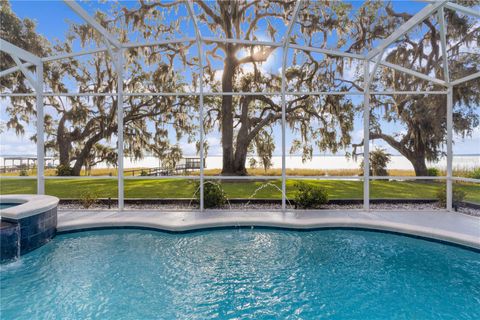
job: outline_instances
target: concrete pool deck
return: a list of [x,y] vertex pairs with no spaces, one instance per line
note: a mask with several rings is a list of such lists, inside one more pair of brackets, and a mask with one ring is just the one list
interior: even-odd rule
[[248,211],[212,210],[207,212],[185,211],[171,211],[167,212],[138,210],[119,211],[111,210],[59,210],[58,215],[57,232],[66,232],[99,228],[120,227],[137,227],[157,229],[178,232],[208,228],[250,226],[302,229],[345,227],[390,231],[402,233],[445,241],[480,249],[480,218],[459,213],[443,211],[373,211],[367,212],[359,210],[344,211],[340,210],[290,211],[285,212],[273,211]]

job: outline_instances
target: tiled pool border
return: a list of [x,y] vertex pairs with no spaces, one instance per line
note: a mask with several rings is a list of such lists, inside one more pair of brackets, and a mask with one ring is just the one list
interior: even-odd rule
[[57,212],[58,198],[49,196],[29,195],[14,195],[10,196],[0,196],[0,202],[17,203],[20,205],[1,210],[1,218],[6,226],[0,230],[0,237],[2,241],[2,253],[0,259],[2,262],[14,259],[21,255],[25,254],[47,243],[56,235],[57,221]]

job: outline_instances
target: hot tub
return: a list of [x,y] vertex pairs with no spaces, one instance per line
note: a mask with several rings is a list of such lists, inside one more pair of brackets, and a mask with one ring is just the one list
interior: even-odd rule
[[1,219],[0,238],[1,247],[0,254],[0,259],[2,262],[14,259],[39,247],[51,240],[56,235],[58,198],[52,196],[40,195],[0,195],[0,215]]

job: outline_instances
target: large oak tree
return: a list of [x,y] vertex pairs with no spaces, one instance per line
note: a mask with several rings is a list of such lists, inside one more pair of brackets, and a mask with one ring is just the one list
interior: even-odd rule
[[[116,165],[117,155],[115,140],[117,129],[117,95],[88,97],[82,96],[48,96],[44,97],[45,117],[46,150],[58,154],[61,166],[72,170],[61,170],[65,174],[79,175],[83,166],[87,169],[102,161]],[[170,157],[168,156],[179,147],[170,143],[169,131],[175,131],[178,141],[184,134],[192,139],[196,130],[194,118],[199,104],[194,97],[177,97],[129,96],[124,99],[125,155],[134,158],[142,158],[146,152],[151,152],[161,159]],[[116,71],[108,53],[99,53],[84,58],[80,57],[55,61],[44,64],[45,90],[57,93],[65,92],[104,93],[115,92],[117,85]],[[15,16],[8,3],[1,8],[2,20],[2,38],[40,56],[52,54],[72,53],[73,41],[79,41],[83,47],[104,45],[104,40],[92,29],[86,25],[72,24],[64,42],[53,45],[35,33],[35,24],[29,19],[22,20]],[[164,46],[149,52],[148,58],[150,62],[156,61],[156,68],[147,71],[143,68],[145,64],[144,60],[146,56],[141,49],[133,48],[125,51],[126,59],[125,68],[128,78],[124,85],[125,92],[133,92],[139,87],[151,92],[168,91],[181,91],[185,84],[180,76],[167,71],[166,65],[171,65],[180,50],[177,46]],[[30,97],[11,97],[5,111],[11,116],[6,126],[20,134],[24,134],[24,127],[35,120],[35,100]],[[22,74],[18,72],[2,79],[2,90],[17,93],[32,92]],[[13,65],[7,56],[2,62],[2,70]],[[104,15],[98,13],[95,18],[106,24]],[[111,28],[112,33],[121,36],[121,30]],[[171,58],[165,58],[169,53]]]
[[[421,94],[405,95],[399,94],[390,96],[373,96],[371,101],[373,110],[371,116],[370,139],[381,139],[410,161],[417,176],[428,176],[427,162],[435,162],[445,155],[447,131],[446,119],[447,95],[427,95]],[[440,28],[437,16],[431,16],[423,21],[417,28],[399,39],[386,51],[385,60],[391,63],[412,69],[423,74],[433,76],[439,79],[445,79],[443,64],[444,57],[440,42]],[[480,26],[477,19],[449,10],[445,9],[448,66],[451,80],[455,80],[480,71]],[[480,124],[480,80],[477,79],[455,86],[453,90],[453,128],[456,135],[463,137],[470,136]],[[387,68],[381,68],[376,75],[373,89],[378,90],[417,91],[446,91],[446,87],[400,72]],[[389,31],[397,28],[411,18],[411,14],[403,12],[395,12],[387,5],[388,19],[384,20],[385,25],[383,30]],[[388,130],[389,126],[399,124],[403,130],[397,131]],[[472,6],[480,2],[466,1],[463,5]]]
[[[254,46],[237,43],[212,41],[205,39],[205,86],[215,92],[259,92],[258,95],[207,97],[205,124],[207,133],[217,127],[221,133],[223,157],[222,175],[245,175],[247,154],[253,143],[257,145],[256,150],[267,150],[272,153],[272,148],[260,148],[259,134],[271,141],[272,128],[280,122],[282,109],[279,97],[266,96],[261,92],[281,91],[281,77],[279,72],[267,72],[262,68],[268,60],[282,55],[281,49],[271,46]],[[194,2],[196,16],[202,33],[222,38],[245,40],[257,40],[264,37],[273,42],[281,42],[287,26],[292,19],[296,1],[273,0],[269,1],[222,1],[214,2],[199,0]],[[313,143],[322,151],[346,148],[350,145],[350,135],[353,125],[354,110],[352,101],[346,96],[319,97],[305,94],[287,98],[285,107],[288,124],[293,131],[300,133],[300,138],[295,141],[292,151],[302,150],[305,158],[311,157]],[[335,2],[303,1],[291,41],[324,48],[329,44],[329,35],[335,32],[337,40],[332,49],[344,49],[348,52],[359,52],[369,47],[374,38],[368,35],[379,23],[374,14],[381,3],[366,3],[356,16],[349,15],[351,4]],[[310,52],[295,51],[285,71],[290,88],[296,91],[310,91],[347,90],[353,87],[353,82],[341,79],[345,60],[327,55],[318,61]],[[165,32],[155,33],[158,28],[178,34],[179,23],[172,29],[168,27],[171,20],[165,19],[151,23],[160,13],[184,5],[182,1],[165,2],[142,2],[136,8],[123,8],[115,14],[117,22],[124,23],[149,36],[154,35],[165,36]],[[218,62],[222,68],[217,69]]]

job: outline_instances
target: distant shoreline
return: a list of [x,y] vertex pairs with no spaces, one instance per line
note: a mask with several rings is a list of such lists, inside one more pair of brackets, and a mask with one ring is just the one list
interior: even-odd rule
[[[331,156],[313,156],[311,160],[303,162],[301,156],[295,155],[286,155],[286,169],[293,169],[333,170],[347,170],[358,169],[363,157],[359,157],[355,160],[348,158],[343,155]],[[454,155],[453,162],[454,168],[460,168],[468,170],[480,167],[480,154],[475,154],[471,155]],[[148,156],[138,161],[133,160],[127,157],[124,160],[124,169],[149,168],[161,167],[161,163],[158,158]],[[391,156],[391,160],[387,167],[390,170],[414,170],[412,165],[404,156]],[[205,169],[222,169],[222,156],[210,156],[206,156]],[[440,170],[446,170],[446,157],[444,157],[434,163],[427,163],[427,167],[434,167]],[[273,156],[271,169],[278,169],[282,168],[282,156]],[[94,167],[100,169],[113,168],[113,166],[100,163]],[[247,161],[247,169],[249,166],[249,160],[256,157],[257,163],[257,168],[261,166],[257,157],[248,156]],[[0,167],[3,166],[3,157],[0,156]],[[54,167],[58,164],[58,160],[51,166]],[[11,166],[11,161],[7,161],[7,165]],[[15,164],[19,165],[21,161],[16,161]]]
[[[36,154],[26,154],[28,155],[22,154],[0,154],[0,158],[7,157],[13,157],[17,156],[22,157],[36,157]],[[345,157],[345,154],[314,154],[311,156],[316,157]],[[480,157],[480,153],[474,154],[476,153],[472,154],[454,154],[454,156],[467,156],[472,157],[476,156]],[[194,154],[186,154],[183,156],[188,157],[198,157],[198,155]],[[299,154],[287,154],[286,157],[295,156],[300,157],[303,155]],[[220,154],[211,154],[213,155],[208,155],[208,157],[222,157],[222,155]],[[396,157],[404,157],[400,154],[390,154],[391,156]],[[279,154],[274,154],[273,157],[280,157],[283,155]],[[149,154],[144,157],[153,157],[155,156]],[[56,157],[51,155],[50,155],[46,155],[46,157]],[[253,157],[258,157],[258,155],[250,155]]]

